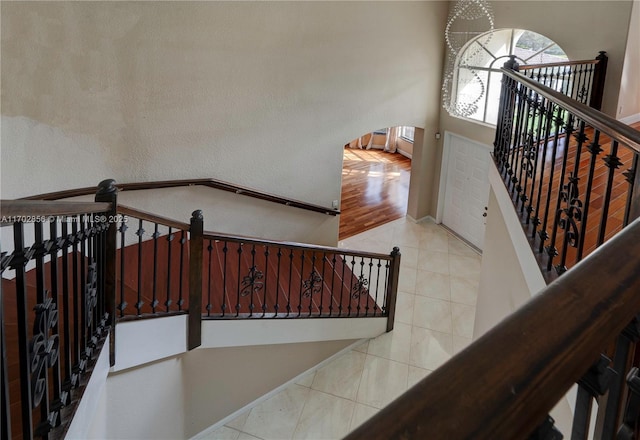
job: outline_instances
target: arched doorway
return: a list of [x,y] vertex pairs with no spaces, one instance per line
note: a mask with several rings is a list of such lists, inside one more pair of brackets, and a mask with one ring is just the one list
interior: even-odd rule
[[343,239],[405,216],[407,211],[414,138],[414,127],[402,127],[381,128],[345,144],[343,156],[341,208],[339,239]]

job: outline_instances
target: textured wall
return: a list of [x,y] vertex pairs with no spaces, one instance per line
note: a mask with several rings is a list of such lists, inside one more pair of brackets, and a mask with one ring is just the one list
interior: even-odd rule
[[443,43],[442,34],[447,2],[134,2],[15,2],[2,5],[2,198],[11,198],[60,189],[96,184],[101,178],[112,177],[122,182],[198,177],[213,177],[326,206],[340,197],[342,146],[349,140],[375,128],[397,125],[437,128]]

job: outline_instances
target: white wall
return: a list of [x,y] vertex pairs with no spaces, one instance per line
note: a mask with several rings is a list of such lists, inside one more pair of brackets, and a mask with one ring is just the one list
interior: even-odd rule
[[339,199],[343,143],[377,127],[408,125],[437,130],[446,2],[417,2],[95,2],[5,3],[2,8],[2,198],[12,198],[66,188],[95,185],[101,179],[111,177],[121,182],[186,178],[212,177],[325,206]]
[[352,344],[352,340],[208,349],[197,349],[181,355],[110,374],[91,420],[87,438],[134,439],[171,439],[188,438],[238,410]]

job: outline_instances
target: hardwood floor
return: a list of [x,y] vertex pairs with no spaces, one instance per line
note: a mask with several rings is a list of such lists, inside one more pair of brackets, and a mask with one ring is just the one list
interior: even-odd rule
[[406,216],[411,166],[411,160],[398,153],[390,153],[379,150],[368,150],[349,148],[344,148],[342,180],[341,211],[339,233],[339,239],[343,239],[373,228],[402,217]]
[[[593,139],[593,129],[587,127],[585,131],[586,139],[577,165],[577,143],[572,133],[567,146],[566,137],[560,137],[555,159],[552,152],[552,142],[547,146],[545,158],[544,171],[537,169],[532,192],[531,179],[526,179],[526,183],[521,182],[526,189],[526,196],[534,201],[531,217],[538,217],[543,224],[535,229],[531,223],[527,227],[528,235],[537,249],[540,249],[540,237],[531,235],[543,228],[548,232],[549,236],[541,246],[545,247],[551,245],[558,253],[552,264],[570,268],[587,255],[595,250],[599,244],[601,232],[605,241],[621,230],[629,194],[629,185],[623,173],[633,166],[633,152],[621,144],[615,155],[620,159],[620,166],[615,170],[611,184],[611,199],[607,211],[603,207],[608,184],[609,169],[606,165],[606,157],[612,153],[612,143],[608,136],[601,135],[599,142],[602,152],[597,155],[593,163],[594,169],[590,196],[586,199],[588,179],[592,158],[586,147]],[[567,148],[566,175],[562,185],[566,185],[569,173],[575,173],[578,178],[577,185],[582,216],[588,210],[586,224],[582,225],[582,219],[576,219],[578,230],[577,241],[582,240],[582,246],[572,247],[562,228],[558,227],[559,215],[566,216],[561,210],[567,208],[567,201],[557,201],[560,192],[563,158]],[[550,190],[547,176],[543,184],[539,186],[540,175],[549,176],[554,171]],[[524,215],[525,209],[519,199],[517,203],[518,212]],[[518,165],[516,172],[519,179],[526,177]],[[546,273],[550,280],[555,278],[556,274],[552,269]],[[548,267],[548,258],[546,254],[540,260]],[[603,218],[606,222],[606,227],[599,231]],[[630,125],[636,129],[640,129],[640,122]],[[509,188],[514,188],[510,183]]]

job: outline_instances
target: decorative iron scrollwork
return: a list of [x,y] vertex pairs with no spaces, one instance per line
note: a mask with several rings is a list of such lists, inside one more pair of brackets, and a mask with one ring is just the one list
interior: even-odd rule
[[242,282],[242,288],[240,294],[243,297],[248,296],[252,292],[256,292],[262,289],[265,283],[258,281],[264,278],[264,272],[257,270],[257,266],[254,266],[249,269],[248,275],[244,276]]
[[303,282],[303,291],[302,296],[306,298],[310,297],[313,293],[318,293],[321,291],[323,279],[315,269],[313,269],[310,274],[309,278]]
[[528,177],[532,179],[535,169],[535,164],[537,157],[537,144],[535,141],[534,135],[532,131],[529,131],[526,136],[523,146],[523,150],[522,165]]
[[563,190],[560,193],[561,200],[566,203],[566,207],[559,210],[558,215],[558,226],[565,231],[565,238],[568,244],[573,247],[577,247],[580,234],[577,222],[581,222],[583,217],[583,203],[579,198],[579,193],[578,184],[579,178],[570,173],[567,184],[563,186]]
[[33,337],[30,342],[31,379],[32,401],[32,407],[35,408],[40,405],[46,390],[46,369],[54,366],[57,361],[59,353],[59,336],[56,334],[51,334],[51,330],[55,327],[58,321],[58,312],[56,303],[53,302],[49,291],[45,291],[45,298],[43,303],[36,304],[34,308],[36,315],[33,330]]
[[360,275],[357,282],[354,285],[352,289],[352,299],[356,299],[364,295],[368,295],[369,291],[368,286],[370,281],[363,276],[365,275]]
[[97,264],[94,259],[91,259],[88,268],[84,296],[85,294],[85,298],[86,310],[85,308],[86,325],[90,327],[93,320],[94,310],[97,304],[97,284],[98,280],[97,271]]

